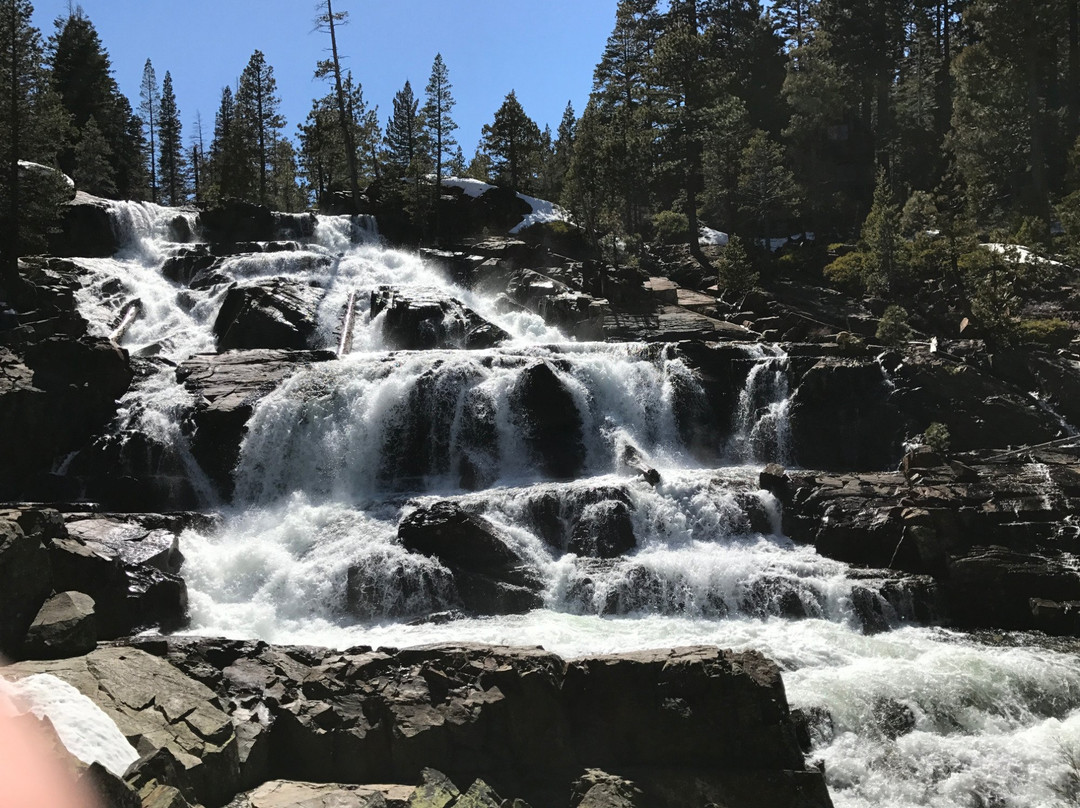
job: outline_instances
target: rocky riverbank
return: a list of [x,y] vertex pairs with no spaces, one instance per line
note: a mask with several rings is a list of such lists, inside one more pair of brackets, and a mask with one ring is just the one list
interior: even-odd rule
[[[393,556],[376,574],[359,559],[343,569],[333,619],[437,621],[526,613],[546,606],[557,561],[563,606],[603,616],[657,612],[761,620],[836,619],[865,636],[912,624],[1080,635],[1080,577],[1077,573],[1080,451],[1063,438],[1076,420],[1076,355],[1067,349],[991,352],[976,340],[875,346],[872,306],[784,279],[737,302],[723,301],[693,264],[659,250],[638,268],[619,267],[506,238],[476,239],[423,254],[459,285],[454,290],[383,281],[331,298],[341,254],[304,247],[324,226],[318,219],[238,206],[170,218],[156,271],[170,283],[168,305],[209,324],[209,344],[181,355],[182,327],[124,349],[125,332],[155,315],[132,278],[104,279],[78,258],[33,257],[20,263],[23,283],[0,304],[0,446],[0,629],[1,679],[54,675],[96,703],[130,743],[133,763],[113,770],[68,761],[116,806],[426,806],[828,806],[825,775],[807,756],[834,719],[826,710],[790,711],[778,666],[757,653],[702,647],[564,659],[540,649],[469,645],[341,650],[168,636],[189,624],[184,534],[214,535],[228,510],[263,495],[238,488],[239,468],[262,406],[300,378],[296,398],[320,402],[271,440],[268,452],[286,456],[291,434],[364,408],[402,411],[348,435],[349,450],[397,513],[386,529]],[[690,572],[653,563],[645,552],[668,520],[744,545],[771,536],[770,552],[814,548],[816,559],[844,561],[842,595],[780,569],[699,592]],[[618,371],[643,375],[629,402],[647,426],[597,450],[596,434],[618,434],[602,413],[615,393],[585,384],[580,355],[614,356],[628,342]],[[104,257],[124,245],[109,203],[80,196],[70,206],[65,254]],[[518,488],[496,507],[483,497],[496,482],[507,430],[543,485]],[[675,444],[682,463],[702,469],[773,458],[757,480],[704,471],[665,490],[667,469],[657,462]],[[915,726],[914,711],[892,696],[874,701],[875,737],[900,737]],[[342,331],[359,314],[376,335],[378,350],[338,363],[351,344]],[[507,329],[515,317],[579,343],[519,345]],[[905,448],[933,425],[951,436],[949,452]],[[168,385],[168,405],[159,412],[137,394],[151,380]],[[384,384],[390,392],[375,402],[348,397],[340,388]],[[305,440],[325,449],[344,441],[340,432],[313,432]],[[148,417],[164,412],[168,430],[147,430]],[[407,385],[394,374],[424,359]],[[336,476],[317,461],[312,476]]]

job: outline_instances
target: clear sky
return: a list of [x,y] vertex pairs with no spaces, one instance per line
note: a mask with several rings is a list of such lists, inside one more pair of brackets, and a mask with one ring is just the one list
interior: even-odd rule
[[[346,66],[362,84],[368,105],[377,104],[382,125],[391,112],[393,95],[408,79],[421,100],[435,54],[440,52],[448,68],[456,102],[457,137],[468,159],[506,94],[513,89],[526,112],[542,127],[548,123],[555,132],[568,100],[580,115],[591,89],[592,73],[614,21],[616,0],[336,0],[333,8],[350,12],[349,24],[339,31],[339,48]],[[200,111],[208,146],[222,86],[235,83],[254,49],[262,50],[273,67],[290,138],[307,115],[313,98],[326,94],[329,86],[312,78],[315,65],[329,46],[328,36],[314,32],[315,0],[78,0],[109,53],[118,85],[137,109],[143,64],[151,58],[159,81],[171,71],[187,143],[193,134],[196,110]],[[35,22],[46,38],[54,31],[53,19],[66,13],[75,0],[34,0]]]

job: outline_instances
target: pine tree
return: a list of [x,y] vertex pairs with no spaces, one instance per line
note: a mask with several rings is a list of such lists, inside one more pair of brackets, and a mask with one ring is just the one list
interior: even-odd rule
[[197,204],[203,201],[205,181],[205,151],[203,137],[203,126],[201,113],[197,110],[195,120],[195,131],[189,149],[189,164],[195,203]]
[[159,114],[160,94],[157,83],[156,74],[150,59],[146,59],[140,89],[140,113],[146,126],[149,136],[149,149],[151,196],[152,201],[156,203],[159,199],[156,162],[156,136],[159,123]]
[[0,234],[0,281],[11,290],[18,284],[17,259],[25,250],[43,247],[42,239],[54,218],[61,198],[60,177],[51,175],[36,177],[34,183],[25,183],[21,176],[19,160],[27,160],[47,164],[54,163],[57,143],[64,135],[63,117],[59,113],[59,101],[51,91],[44,71],[40,32],[31,25],[32,7],[28,0],[0,0],[0,161]]
[[333,12],[332,0],[318,0],[316,6],[319,11],[316,21],[316,29],[328,33],[331,41],[331,59],[320,62],[316,69],[316,78],[332,76],[334,80],[336,108],[338,112],[338,122],[349,172],[351,197],[354,208],[359,204],[360,193],[359,182],[359,170],[357,158],[357,145],[353,138],[353,122],[355,118],[349,114],[347,106],[347,96],[342,76],[336,36],[336,27],[347,22],[347,12]]
[[550,168],[551,199],[558,200],[561,196],[565,183],[566,175],[569,169],[573,153],[577,121],[572,104],[568,102],[556,133]]
[[537,171],[540,148],[540,131],[537,125],[524,111],[517,99],[515,92],[511,91],[495,114],[493,123],[484,125],[482,132],[484,149],[491,162],[491,167],[497,182],[504,184],[514,191],[532,191]]
[[448,70],[440,54],[436,54],[430,78],[425,91],[426,100],[421,112],[424,126],[431,149],[431,157],[434,164],[436,177],[441,179],[443,175],[444,158],[452,158],[457,142],[452,133],[458,128],[452,117],[452,111],[456,103],[451,92],[452,86],[449,80]]
[[236,98],[236,112],[237,120],[247,144],[245,151],[253,159],[257,185],[259,205],[268,204],[268,177],[271,167],[271,153],[280,131],[285,125],[285,121],[278,111],[280,103],[273,68],[266,61],[262,51],[255,50],[240,77]]
[[467,165],[462,148],[458,145],[455,152],[447,166],[448,172],[450,176],[460,178],[466,175]]
[[419,103],[414,95],[409,81],[406,81],[404,87],[396,93],[393,99],[393,112],[386,125],[384,142],[386,147],[385,162],[396,178],[407,176],[417,160],[421,146],[421,128],[422,122],[418,111]]
[[114,170],[109,160],[111,156],[111,148],[99,128],[95,119],[92,115],[83,127],[78,143],[75,148],[75,168],[73,177],[79,188],[94,195],[109,196],[115,193],[116,189],[114,177]]
[[110,162],[113,168],[116,194],[125,198],[144,199],[147,189],[146,155],[142,126],[132,111],[130,102],[120,91],[113,76],[110,60],[93,25],[80,7],[76,6],[66,17],[62,16],[55,21],[55,31],[48,43],[47,57],[50,68],[50,83],[69,117],[70,137],[59,153],[60,167],[69,173],[75,169],[74,145],[80,141],[82,129],[92,116],[111,151]]
[[231,87],[225,86],[222,90],[220,105],[216,115],[214,134],[210,149],[209,173],[211,180],[208,196],[213,199],[250,198],[254,192],[257,180],[253,170],[254,162],[250,153],[250,142],[239,119],[235,100]]
[[757,130],[741,154],[741,171],[739,179],[740,208],[755,224],[755,235],[760,239],[766,240],[773,236],[773,226],[777,220],[793,213],[799,202],[799,191],[792,173],[784,164],[784,149],[763,131]]
[[183,146],[180,116],[177,106],[170,73],[167,71],[163,80],[159,112],[159,145],[161,181],[165,203],[171,206],[181,205],[186,201],[187,193],[185,178],[186,166]]
[[900,210],[894,200],[892,187],[884,168],[878,170],[871,210],[862,227],[862,242],[867,254],[865,266],[867,288],[871,293],[878,294],[894,291],[900,275],[902,242],[900,231]]
[[297,211],[303,208],[304,194],[298,182],[298,168],[296,152],[291,142],[285,138],[277,138],[272,150],[272,171],[269,178],[269,200],[273,209],[283,211]]

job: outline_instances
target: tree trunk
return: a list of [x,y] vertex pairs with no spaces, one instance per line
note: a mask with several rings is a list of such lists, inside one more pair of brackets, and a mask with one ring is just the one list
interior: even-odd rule
[[18,280],[18,258],[21,250],[19,217],[20,205],[20,189],[18,165],[20,147],[21,121],[20,114],[18,68],[19,60],[17,12],[13,0],[9,0],[10,12],[10,71],[8,120],[11,132],[7,164],[10,190],[8,215],[9,221],[8,245],[2,263],[4,285],[10,294],[15,291]]
[[342,82],[332,6],[332,0],[326,0],[328,15],[329,28],[331,39],[333,64],[340,125],[342,130],[350,176],[350,186],[352,194],[352,206],[354,213],[358,210],[360,195],[356,151],[349,119],[346,110],[346,106]]

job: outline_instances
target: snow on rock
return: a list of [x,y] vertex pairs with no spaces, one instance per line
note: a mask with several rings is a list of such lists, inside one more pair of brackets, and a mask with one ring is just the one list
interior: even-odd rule
[[69,189],[74,190],[76,186],[74,180],[67,175],[54,168],[30,161],[23,160],[19,160],[18,163],[19,168],[31,174],[53,174],[58,176],[62,179]]
[[728,234],[708,227],[703,226],[699,228],[699,244],[702,246],[727,246],[729,239]]
[[13,683],[0,683],[6,695],[10,697],[20,711],[29,711],[39,718],[47,716],[53,725],[59,738],[70,753],[87,764],[98,762],[119,778],[140,755],[120,731],[115,723],[100,707],[70,684],[50,674],[33,674]]
[[494,188],[495,186],[475,179],[450,177],[442,179],[442,186],[459,188],[468,196],[474,198],[481,196],[485,192]]
[[992,242],[981,245],[992,252],[1008,255],[1009,253],[1014,252],[1019,263],[1043,263],[1054,266],[1063,267],[1064,265],[1060,262],[1042,257],[1024,246],[1013,244],[996,243]]
[[517,196],[531,206],[534,211],[530,214],[526,215],[522,222],[510,230],[510,234],[516,234],[530,225],[558,221],[569,221],[569,216],[560,206],[548,201],[538,199],[518,193]]
[[[522,221],[510,230],[509,234],[517,234],[522,230],[534,224],[558,221],[570,221],[570,215],[557,204],[525,195],[517,192],[516,196],[525,202],[532,208],[532,212],[524,217]],[[460,188],[466,195],[472,198],[479,197],[496,186],[475,179],[450,177],[442,181],[442,186]]]

